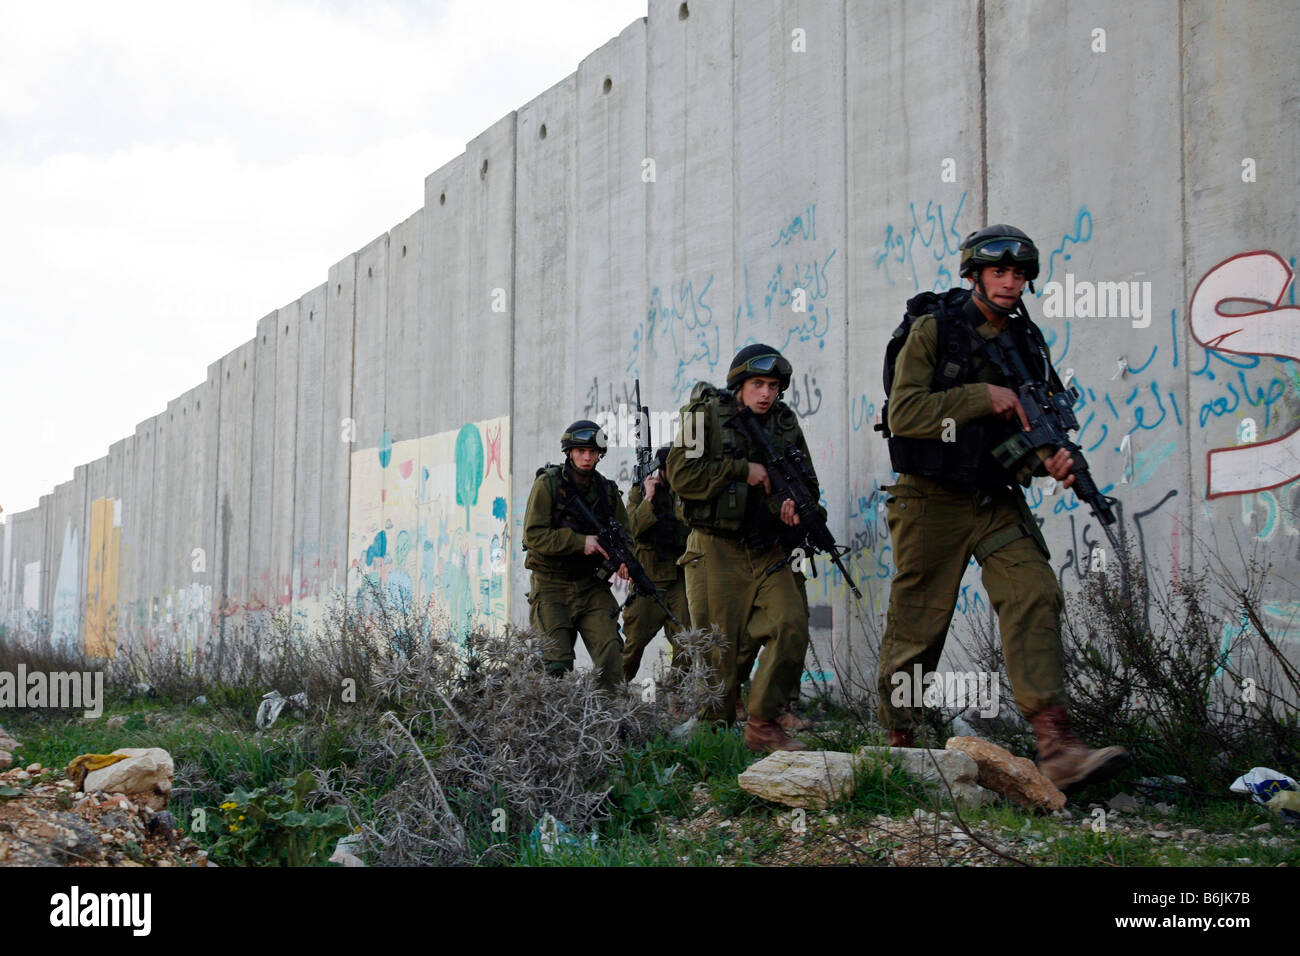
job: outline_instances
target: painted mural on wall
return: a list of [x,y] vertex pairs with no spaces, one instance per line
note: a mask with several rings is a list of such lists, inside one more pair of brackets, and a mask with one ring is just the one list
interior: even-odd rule
[[118,604],[118,591],[121,539],[121,500],[102,498],[91,503],[85,630],[85,651],[87,655],[97,657],[113,657],[116,647]]
[[447,622],[452,633],[463,634],[474,626],[500,627],[508,623],[510,533],[508,523],[510,494],[509,417],[467,423],[458,429],[394,443],[386,431],[378,447],[352,454],[348,554],[348,597],[361,603],[377,588],[395,605],[425,607]]

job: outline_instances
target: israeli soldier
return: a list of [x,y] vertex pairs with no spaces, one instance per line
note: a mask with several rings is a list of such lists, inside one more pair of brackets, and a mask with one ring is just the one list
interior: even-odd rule
[[641,484],[633,484],[627,497],[628,529],[634,540],[636,558],[643,566],[680,625],[674,625],[660,605],[647,595],[636,596],[626,607],[623,616],[624,647],[622,660],[625,679],[630,682],[638,672],[645,649],[662,627],[673,649],[672,666],[680,668],[686,662],[674,639],[689,619],[685,588],[685,571],[676,563],[684,551],[689,530],[677,516],[677,497],[668,486],[663,476],[663,466],[669,451],[668,445],[657,449],[658,470],[645,479],[643,492]]
[[[899,478],[888,490],[888,521],[897,571],[892,584],[879,668],[880,716],[893,746],[913,746],[922,702],[914,678],[916,664],[924,676],[937,668],[957,601],[961,579],[972,555],[981,566],[983,584],[997,613],[1005,658],[1018,709],[1035,727],[1041,771],[1062,790],[1115,775],[1129,760],[1123,747],[1091,750],[1075,737],[1067,714],[1059,620],[1064,602],[1045,543],[1017,483],[1029,484],[1029,472],[1013,476],[1000,464],[994,451],[1029,422],[1017,394],[982,349],[982,343],[1008,329],[1026,367],[1060,390],[1043,335],[1029,317],[1020,295],[1039,273],[1039,253],[1029,236],[1013,226],[994,225],[969,234],[961,245],[960,276],[974,284],[967,298],[950,293],[942,310],[915,318],[896,357],[886,411],[891,463]],[[1063,448],[1043,459],[1043,469],[1066,488],[1074,484],[1071,455]]]
[[[617,623],[619,607],[606,579],[596,576],[609,557],[598,542],[595,528],[588,528],[577,509],[568,504],[572,496],[580,496],[592,513],[602,520],[610,516],[626,527],[628,517],[616,484],[599,473],[595,466],[608,450],[602,431],[596,423],[583,419],[567,427],[560,444],[566,460],[562,466],[548,464],[538,470],[525,512],[523,546],[526,553],[525,567],[531,571],[529,599],[531,627],[544,638],[543,658],[549,673],[562,674],[574,668],[576,638],[580,633],[595,668],[600,686],[612,695],[623,692],[622,646]],[[617,572],[627,579],[626,565]]]
[[[725,693],[719,706],[701,718],[731,723],[735,720],[739,686],[738,659],[742,639],[763,650],[751,686],[744,744],[754,751],[806,750],[775,721],[792,686],[799,682],[809,641],[808,614],[789,563],[790,549],[782,542],[783,531],[800,523],[792,500],[775,501],[761,452],[752,446],[734,418],[743,407],[754,414],[779,455],[794,445],[811,461],[796,415],[780,398],[792,379],[792,366],[774,347],[758,344],[741,349],[730,364],[725,391],[701,381],[682,411],[682,429],[667,458],[667,479],[682,501],[682,516],[691,530],[682,558],[692,625],[698,629],[717,625],[725,637],[709,661]],[[810,491],[818,495],[815,476]]]

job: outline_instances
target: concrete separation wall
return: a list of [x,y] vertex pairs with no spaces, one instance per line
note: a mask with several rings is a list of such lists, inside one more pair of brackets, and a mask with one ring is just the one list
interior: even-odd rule
[[[1300,374],[1300,320],[1292,278],[1300,245],[1300,118],[1296,111],[1300,9],[1286,0],[1031,3],[1026,0],[651,2],[648,14],[584,59],[573,74],[494,123],[424,182],[424,207],[329,268],[324,284],[262,318],[251,341],[212,363],[206,379],[0,529],[0,620],[12,627],[47,628],[52,640],[107,655],[127,641],[217,653],[232,625],[263,626],[277,609],[312,628],[334,591],[373,588],[435,608],[453,628],[526,622],[528,581],[520,551],[522,512],[537,467],[560,458],[559,435],[571,420],[601,417],[614,443],[602,469],[627,489],[633,460],[630,419],[634,381],[654,416],[656,444],[669,440],[672,416],[699,379],[721,380],[733,351],[753,341],[778,346],[796,367],[787,399],[805,428],[833,527],[866,598],[860,610],[824,559],[809,587],[816,658],[805,677],[837,685],[865,645],[882,624],[893,566],[883,501],[893,476],[878,433],[883,348],[910,295],[956,285],[961,238],[988,222],[1015,222],[1038,240],[1043,267],[1029,308],[1047,334],[1058,369],[1078,386],[1079,439],[1101,488],[1120,499],[1123,523],[1153,584],[1208,570],[1242,578],[1253,555],[1274,563],[1265,624],[1295,653],[1300,594],[1281,582],[1300,580]],[[1074,590],[1096,566],[1105,536],[1073,496],[1039,480],[1028,493],[1064,587]],[[973,566],[959,597],[955,626],[994,618]]]

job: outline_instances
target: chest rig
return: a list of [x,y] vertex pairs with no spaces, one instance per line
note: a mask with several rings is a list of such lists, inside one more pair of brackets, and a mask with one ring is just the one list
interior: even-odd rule
[[[702,418],[706,444],[703,453],[711,462],[721,463],[741,459],[763,463],[761,454],[751,444],[734,420],[738,410],[734,393],[701,381],[692,392],[690,402],[682,412],[695,417],[697,431]],[[760,489],[752,489],[743,478],[730,482],[718,496],[705,500],[679,498],[680,517],[691,528],[701,528],[739,538],[767,497]],[[782,454],[797,438],[799,431],[797,416],[784,402],[778,401],[767,415],[764,425],[778,454]]]
[[[951,442],[936,438],[921,439],[894,435],[888,429],[888,393],[892,389],[895,362],[917,317],[928,314],[934,317],[937,335],[936,360],[930,390],[940,392],[976,382],[976,374],[989,364],[984,353],[984,339],[975,329],[985,320],[970,300],[969,289],[952,289],[942,295],[923,293],[908,301],[906,313],[886,348],[884,379],[886,397],[880,424],[875,427],[888,439],[891,466],[895,472],[928,477],[958,490],[969,491],[1006,486],[1011,477],[995,460],[991,451],[1017,430],[1014,424],[986,415],[957,429]],[[1012,336],[1018,350],[1029,360],[1025,364],[1045,379],[1052,375],[1046,343],[1040,329],[1024,313],[1012,319]],[[994,371],[992,384],[1005,384],[1002,374]]]

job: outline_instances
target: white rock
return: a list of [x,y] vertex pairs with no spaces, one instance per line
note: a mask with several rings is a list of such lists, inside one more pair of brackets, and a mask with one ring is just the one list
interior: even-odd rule
[[740,786],[748,792],[767,800],[788,806],[821,809],[850,795],[854,786],[854,757],[848,753],[828,751],[808,751],[802,752],[778,751],[752,765],[737,777]]
[[979,785],[979,768],[974,759],[960,750],[874,747],[860,749],[857,754],[886,761],[920,780],[946,800],[950,789],[957,807],[981,807],[996,801],[998,794]]
[[175,766],[170,754],[162,748],[120,748],[113,753],[127,755],[126,759],[87,774],[82,789],[88,793],[100,790],[110,793],[121,793],[135,798],[136,802],[155,810],[165,809],[171,792]]

